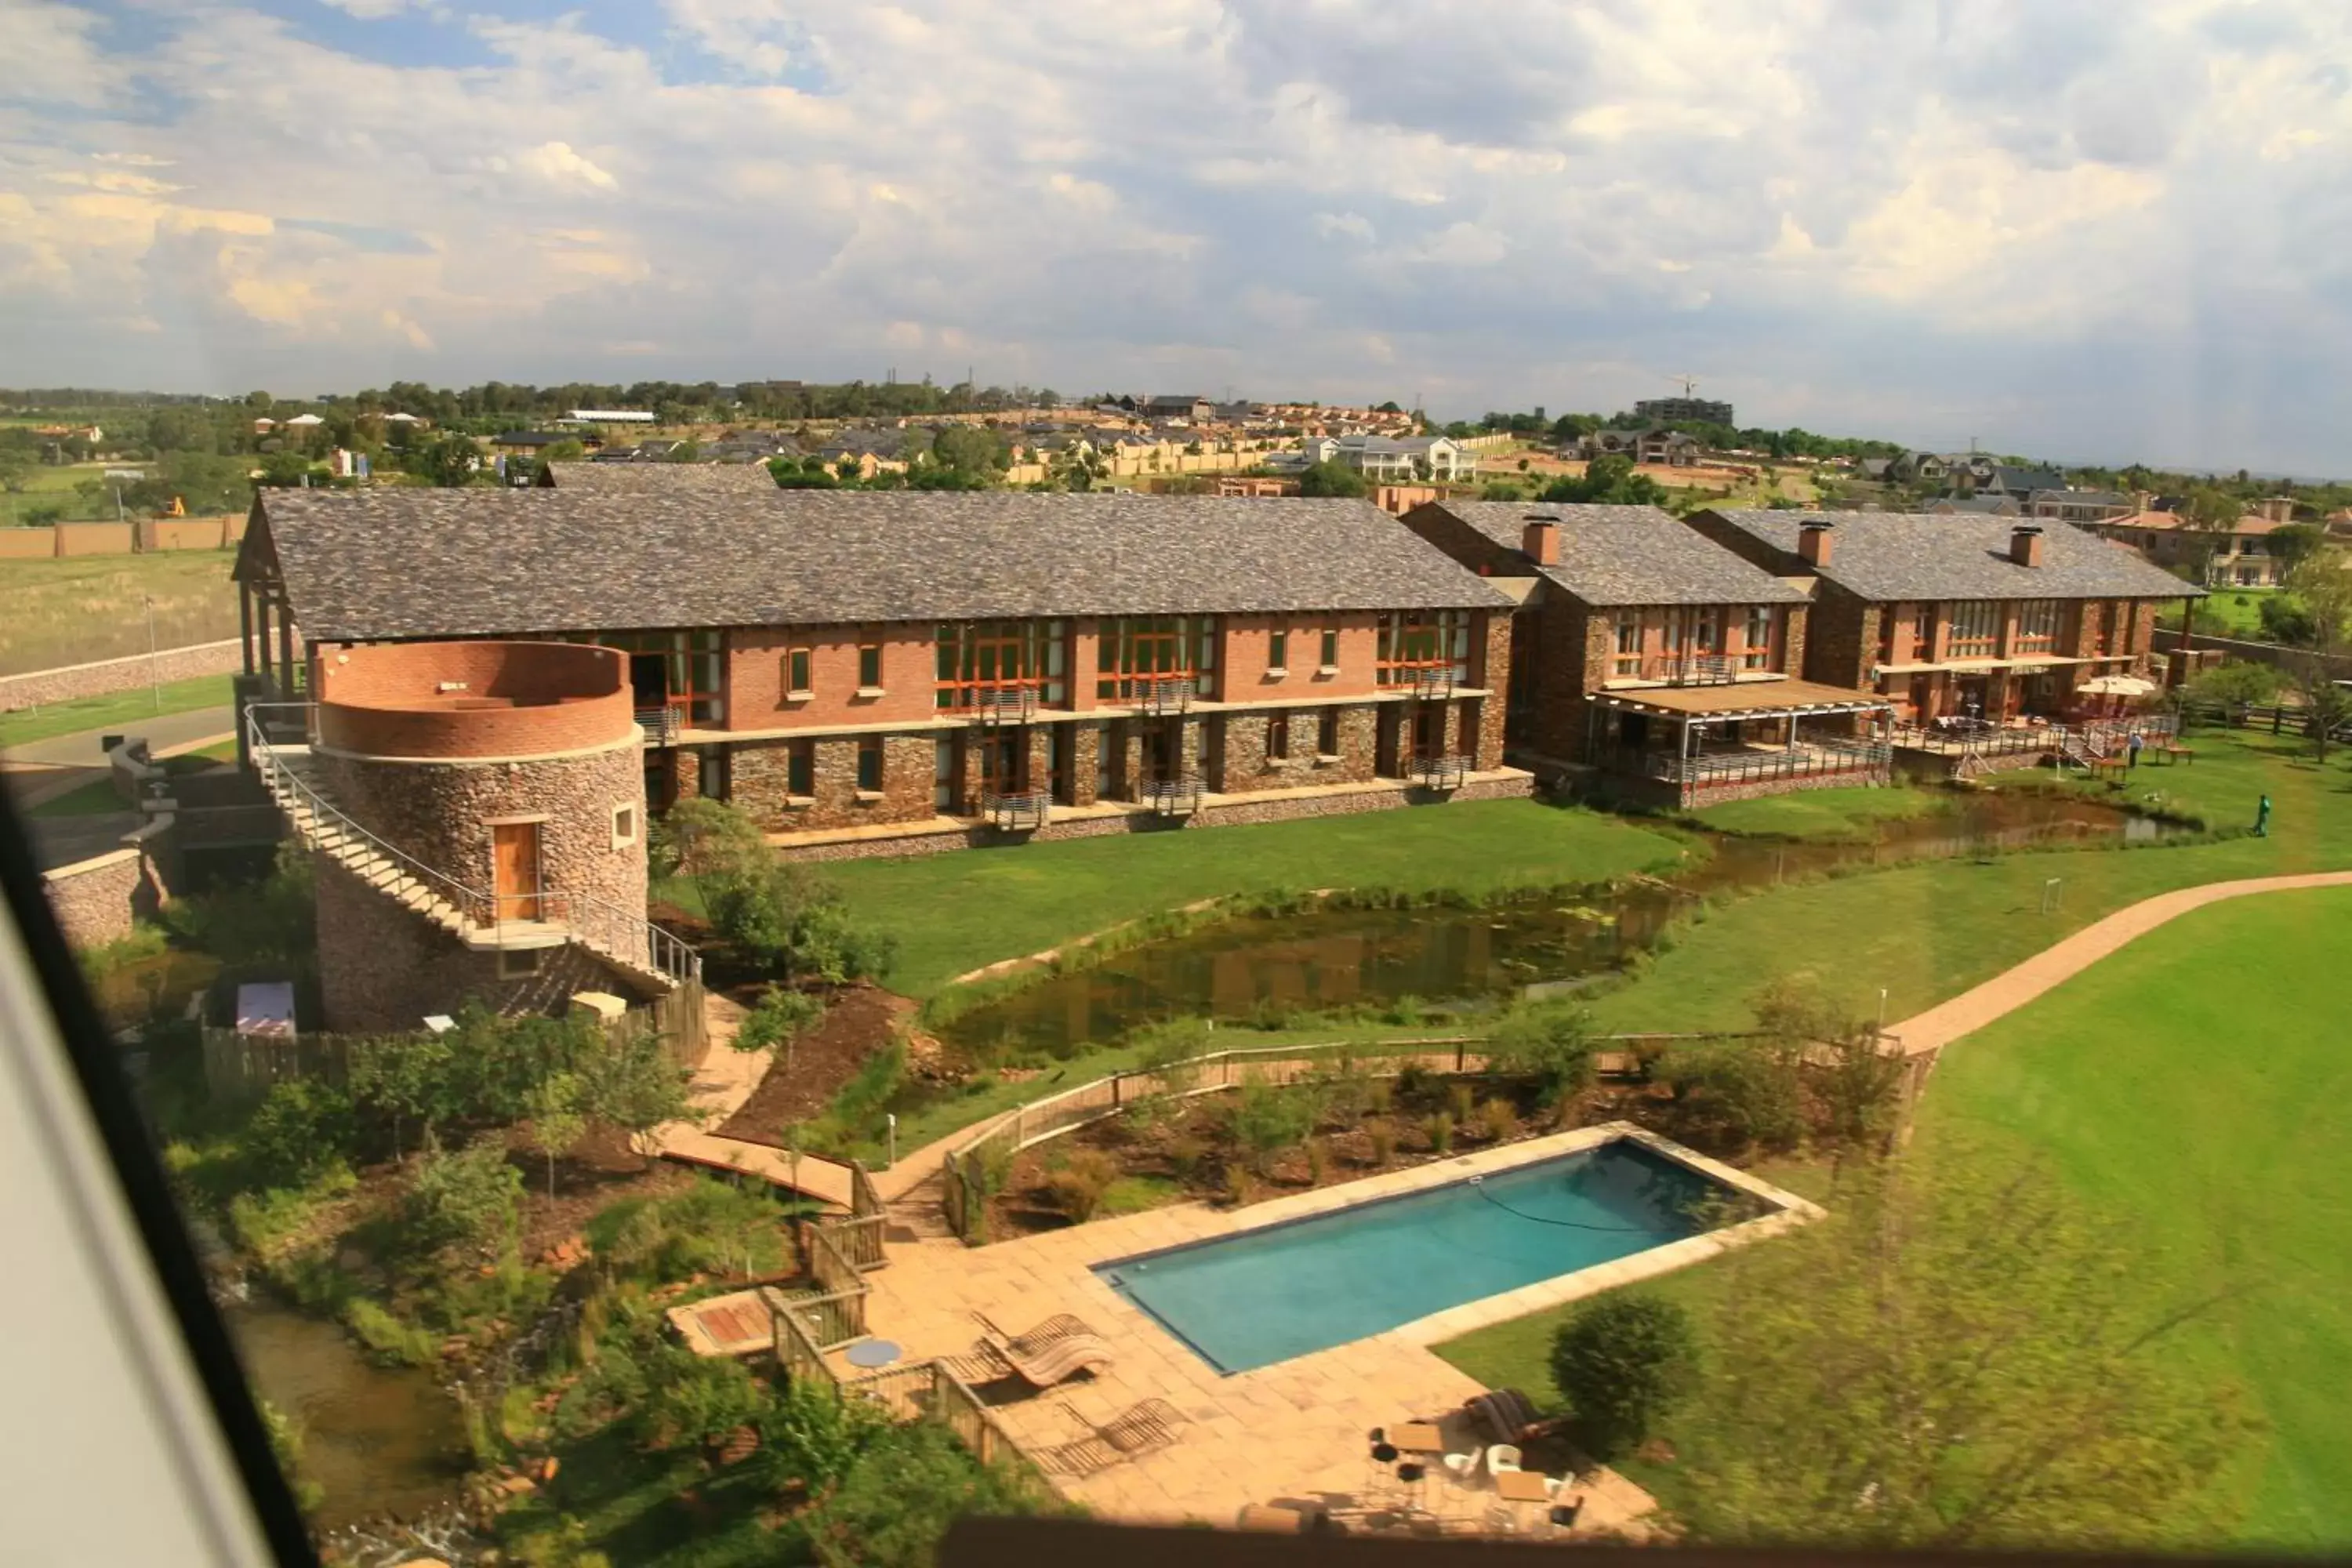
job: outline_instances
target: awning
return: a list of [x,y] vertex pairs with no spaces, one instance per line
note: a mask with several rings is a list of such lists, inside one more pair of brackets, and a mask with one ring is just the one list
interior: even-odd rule
[[2158,689],[2153,680],[2127,675],[2108,675],[2086,681],[2077,688],[2078,694],[2127,697],[2143,697],[2151,695]]
[[1736,721],[1746,719],[1826,713],[1883,711],[1892,708],[1892,699],[1874,693],[1795,679],[1777,681],[1594,692],[1591,700],[1604,707],[1676,719]]

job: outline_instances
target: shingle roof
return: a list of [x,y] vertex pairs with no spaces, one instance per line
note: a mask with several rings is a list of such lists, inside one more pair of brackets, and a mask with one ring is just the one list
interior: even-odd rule
[[1806,595],[1689,529],[1661,510],[1651,506],[1447,501],[1433,504],[1497,542],[1518,550],[1528,521],[1545,517],[1559,523],[1559,565],[1539,569],[1542,574],[1590,605],[1802,603]]
[[2180,597],[2203,592],[2080,529],[2065,524],[2043,526],[2043,565],[2035,568],[2018,564],[2009,556],[2013,531],[2031,521],[1961,513],[1810,512],[1789,510],[1717,510],[1713,514],[1795,558],[1801,525],[1807,521],[1830,522],[1835,529],[1829,565],[1809,571],[1872,600],[2011,599],[2080,597]]
[[402,489],[355,493],[273,489],[257,503],[299,625],[317,640],[503,635],[568,630],[750,626],[1049,616],[1499,607],[1507,600],[1387,514],[1361,500],[1021,493],[661,490],[632,495],[585,489]]
[[643,496],[670,493],[700,495],[716,492],[760,493],[777,489],[772,476],[762,465],[656,462],[550,463],[541,470],[544,488],[583,494]]

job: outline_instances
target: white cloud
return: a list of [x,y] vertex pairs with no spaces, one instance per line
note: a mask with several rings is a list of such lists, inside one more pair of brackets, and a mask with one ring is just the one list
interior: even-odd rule
[[[798,0],[667,0],[654,17],[589,8],[552,22],[379,0],[335,0],[350,15],[390,20],[331,47],[238,0],[145,0],[135,41],[93,7],[0,0],[0,359],[24,380],[352,385],[416,374],[439,379],[774,375],[962,374],[1090,390],[1164,377],[1269,395],[1427,397],[1438,411],[1614,406],[1685,369],[1740,395],[1744,416],[2068,453],[2157,432],[2221,433],[2276,450],[2146,454],[2302,468],[2330,464],[2344,409],[2332,370],[2352,345],[2352,14],[2336,0],[1997,0],[1721,5],[1718,0],[1496,0],[1474,29],[1382,0],[1072,0],[1038,9],[915,0],[851,8]],[[441,37],[449,64],[414,63]]]

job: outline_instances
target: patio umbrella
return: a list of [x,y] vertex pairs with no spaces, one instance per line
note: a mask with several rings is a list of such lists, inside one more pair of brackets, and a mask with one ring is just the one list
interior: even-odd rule
[[2110,675],[2097,678],[2084,683],[2078,689],[2082,694],[2124,697],[2144,697],[2153,694],[2158,689],[2153,681],[2138,677],[2125,675]]

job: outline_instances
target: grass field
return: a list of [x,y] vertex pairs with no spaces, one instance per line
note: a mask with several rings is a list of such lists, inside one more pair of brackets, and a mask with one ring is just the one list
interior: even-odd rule
[[110,778],[101,776],[26,811],[27,816],[38,818],[100,815],[131,809],[116,794]]
[[1865,837],[1872,824],[1923,815],[1950,805],[1952,798],[1948,793],[1922,788],[1854,788],[1811,791],[1728,803],[1697,811],[1692,819],[1717,831],[1741,835],[1828,840]]
[[[2257,639],[2263,637],[2260,609],[2264,600],[2281,592],[2274,589],[2245,588],[2223,588],[2215,590],[2198,608],[2198,629],[2200,634]],[[2178,628],[2182,616],[2177,604],[2159,613],[2158,625]]]
[[1450,889],[1478,896],[1505,889],[1597,881],[1672,863],[1684,847],[1668,837],[1601,814],[1521,801],[1487,801],[1276,824],[1108,837],[827,866],[822,873],[843,889],[860,916],[897,934],[900,947],[892,989],[926,998],[959,973],[1134,918],[1225,894],[1338,887],[1421,890]]
[[15,746],[82,731],[131,725],[160,713],[172,713],[231,703],[231,677],[218,674],[163,684],[158,691],[146,688],[72,700],[0,715],[0,747]]
[[110,494],[96,501],[84,501],[75,488],[83,480],[102,479],[109,468],[127,466],[98,462],[60,466],[38,465],[24,473],[21,491],[0,492],[0,526],[13,526],[24,521],[31,509],[63,505],[67,521],[114,518],[115,510]]
[[43,560],[0,560],[0,672],[9,674],[146,652],[149,644],[144,596],[152,595],[155,646],[166,648],[233,637],[238,631],[237,595],[229,576],[235,552],[192,551]]
[[[2245,1388],[2267,1427],[2248,1457],[2243,1536],[2229,1545],[2341,1552],[2352,1543],[2352,1425],[2342,1394],[2352,1383],[2352,1073],[2342,1042],[2336,979],[2352,962],[2352,890],[2263,895],[2196,912],[2169,924],[1948,1051],[1923,1102],[1919,1136],[1998,1163],[2038,1155],[2104,1225],[2126,1237],[2143,1271],[2135,1280],[2152,1301],[2194,1302],[2228,1282],[2240,1289],[2181,1331],[2167,1351],[2193,1371]],[[1540,1400],[1557,1399],[1545,1363],[1551,1333],[1564,1313],[1548,1311],[1444,1345],[1440,1353],[1494,1386],[1522,1386]],[[1735,1256],[1654,1286],[1705,1317],[1739,1306],[1739,1259]],[[1767,1165],[1767,1177],[1818,1194],[1821,1171]],[[1674,1473],[1645,1469],[1641,1477],[1671,1497]]]

